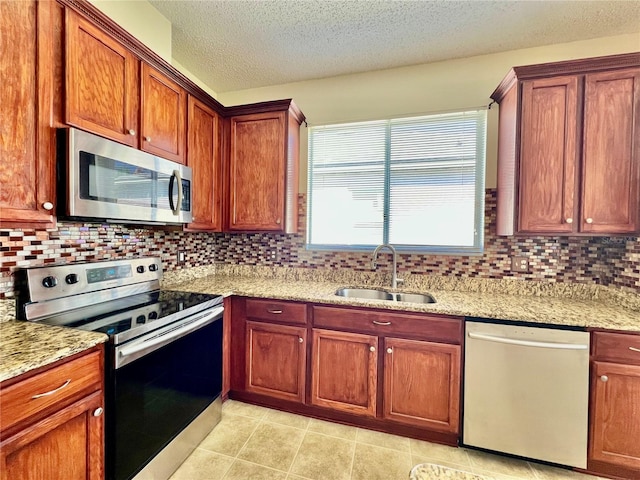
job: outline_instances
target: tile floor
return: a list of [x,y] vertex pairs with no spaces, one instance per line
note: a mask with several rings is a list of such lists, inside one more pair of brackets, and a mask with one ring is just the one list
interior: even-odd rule
[[427,462],[481,475],[497,480],[517,479],[562,480],[597,480],[597,478],[564,470],[460,448],[454,448],[426,442],[313,419],[230,400],[224,403],[221,422],[174,474],[172,480],[408,480],[410,469],[415,464]]

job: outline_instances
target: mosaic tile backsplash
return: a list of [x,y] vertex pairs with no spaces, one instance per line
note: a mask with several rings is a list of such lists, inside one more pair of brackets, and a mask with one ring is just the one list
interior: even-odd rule
[[[176,227],[129,227],[121,225],[59,222],[57,229],[41,230],[14,230],[0,229],[0,298],[13,296],[13,272],[17,268],[43,265],[50,263],[114,259],[142,255],[161,256],[166,271],[215,263],[310,268],[350,269],[357,271],[370,271],[370,254],[355,252],[306,251],[304,243],[306,197],[302,194],[299,199],[300,229],[297,235],[260,233],[248,234],[223,234],[184,232]],[[496,189],[487,189],[485,203],[485,252],[479,256],[456,256],[405,254],[399,255],[398,268],[400,274],[429,274],[443,276],[487,278],[514,278],[546,282],[577,282],[619,287],[623,290],[640,293],[640,237],[500,237],[495,234],[496,202]],[[530,264],[530,273],[511,273],[512,256],[527,256]],[[389,270],[390,256],[381,252],[378,270]],[[185,265],[177,265],[178,250],[186,252]]]

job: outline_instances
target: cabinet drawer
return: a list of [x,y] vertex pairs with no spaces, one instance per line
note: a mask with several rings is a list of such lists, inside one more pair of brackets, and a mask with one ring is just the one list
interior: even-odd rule
[[297,324],[306,325],[307,321],[307,309],[305,304],[273,300],[266,300],[246,299],[246,314],[247,318],[266,320],[277,322],[292,323]]
[[594,359],[607,361],[620,362],[630,364],[640,365],[640,335],[598,332],[594,332],[593,337],[593,352]]
[[96,390],[100,389],[103,366],[100,361],[101,357],[100,352],[94,352],[45,371],[34,376],[4,388],[0,392],[0,408],[2,412],[0,419],[0,429],[3,430],[54,405],[62,402],[83,391],[91,391],[92,387]]
[[462,336],[462,319],[457,317],[448,317],[426,314],[415,314],[393,313],[359,309],[313,306],[313,323],[315,327],[361,332],[383,336],[405,336],[460,345]]

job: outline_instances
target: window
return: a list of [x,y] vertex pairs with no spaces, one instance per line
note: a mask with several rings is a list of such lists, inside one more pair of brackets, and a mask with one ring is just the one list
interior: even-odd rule
[[309,134],[309,171],[307,241],[308,247],[323,249],[368,249],[382,243],[390,243],[402,250],[409,251],[451,253],[481,253],[483,243],[484,205],[484,171],[486,124],[486,110],[475,110],[418,117],[312,127]]

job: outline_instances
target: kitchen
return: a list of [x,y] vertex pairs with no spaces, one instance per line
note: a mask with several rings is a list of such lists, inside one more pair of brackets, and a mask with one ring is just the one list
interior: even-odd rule
[[[12,268],[19,266],[37,266],[45,259],[89,261],[145,256],[161,256],[167,285],[180,285],[181,275],[236,274],[246,275],[271,274],[294,280],[320,281],[319,275],[330,275],[331,291],[315,294],[273,293],[274,298],[323,303],[331,296],[330,304],[365,305],[356,299],[337,299],[330,295],[341,285],[389,285],[390,256],[380,254],[380,264],[374,273],[369,266],[370,253],[313,251],[305,249],[305,194],[298,195],[298,233],[218,233],[187,232],[175,227],[166,228],[71,222],[60,222],[56,228],[46,230],[46,213],[40,212],[41,228],[21,229],[15,225],[1,229],[2,245],[11,255],[4,254],[0,284],[7,298],[13,290]],[[478,256],[459,256],[400,254],[398,265],[405,288],[439,292],[432,308],[459,315],[494,318],[503,308],[497,301],[484,311],[462,308],[464,300],[455,296],[449,303],[444,292],[462,288],[453,282],[455,277],[470,278],[467,289],[493,294],[506,285],[512,292],[551,296],[533,304],[530,315],[539,314],[540,305],[561,303],[562,289],[580,303],[594,297],[620,306],[619,318],[632,318],[618,326],[618,330],[634,330],[638,288],[638,236],[499,236],[495,234],[498,112],[493,107],[488,113],[487,163],[485,205],[485,253]],[[630,34],[449,61],[406,68],[395,71],[376,72],[260,89],[221,93],[216,98],[224,105],[239,105],[282,98],[293,98],[306,114],[311,125],[469,108],[489,103],[488,96],[512,66],[638,51],[638,35]],[[246,285],[242,288],[221,283],[210,287],[213,294],[240,293],[248,297],[270,297],[264,292]],[[527,273],[512,273],[512,257],[528,258]],[[300,156],[306,158],[306,134],[302,126]],[[306,182],[305,162],[301,162],[300,183],[302,193]],[[573,318],[595,315],[578,309]],[[426,312],[427,307],[409,307],[405,311]],[[424,106],[416,105],[416,98],[424,98]],[[279,111],[287,111],[288,106],[278,104]],[[54,106],[61,97],[52,94]],[[32,219],[27,211],[21,219]],[[378,98],[381,91],[387,92],[383,99]],[[191,289],[202,288],[198,281]],[[325,98],[336,98],[333,105]],[[290,267],[283,270],[271,267]]]

